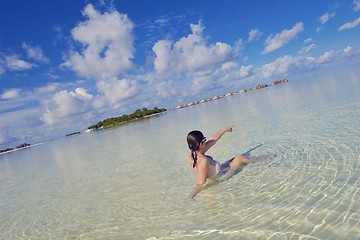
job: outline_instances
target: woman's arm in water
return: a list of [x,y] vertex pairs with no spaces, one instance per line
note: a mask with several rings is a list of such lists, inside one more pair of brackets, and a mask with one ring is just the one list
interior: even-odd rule
[[207,157],[202,157],[202,159],[199,158],[197,164],[197,183],[189,195],[189,198],[194,199],[197,194],[203,189],[203,185],[205,184],[208,170],[208,162],[206,158]]
[[230,126],[225,128],[221,130],[214,135],[209,139],[206,141],[206,145],[204,153],[210,149],[211,147],[215,145],[218,140],[222,137],[224,133],[228,132],[232,132],[232,128],[235,126],[233,125]]

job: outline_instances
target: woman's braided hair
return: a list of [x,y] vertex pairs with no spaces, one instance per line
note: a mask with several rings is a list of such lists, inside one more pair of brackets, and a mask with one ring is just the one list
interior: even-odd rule
[[193,168],[195,168],[197,160],[197,156],[196,151],[199,150],[200,144],[205,138],[201,131],[195,130],[190,132],[189,132],[187,136],[187,140],[188,146],[191,151],[191,155],[193,159]]

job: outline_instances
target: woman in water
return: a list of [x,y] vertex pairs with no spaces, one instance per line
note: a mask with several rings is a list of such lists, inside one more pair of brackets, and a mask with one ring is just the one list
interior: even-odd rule
[[233,125],[225,128],[217,133],[209,139],[206,139],[202,133],[202,132],[196,130],[190,132],[187,136],[187,140],[188,146],[191,151],[189,158],[189,163],[192,168],[197,174],[197,183],[195,187],[192,191],[189,196],[192,199],[201,191],[207,179],[225,180],[231,177],[238,168],[243,164],[251,163],[252,161],[245,157],[240,155],[233,158],[221,164],[210,156],[205,154],[210,148],[216,144],[218,140],[222,137],[224,133],[228,132],[232,132]]

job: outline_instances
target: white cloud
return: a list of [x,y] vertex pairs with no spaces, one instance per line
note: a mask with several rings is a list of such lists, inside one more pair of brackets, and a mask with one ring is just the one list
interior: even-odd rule
[[262,34],[261,30],[260,32],[257,28],[255,29],[251,29],[251,31],[249,33],[248,41],[251,42],[254,40],[255,40],[259,39]]
[[342,54],[343,52],[344,57],[354,57],[358,58],[360,55],[360,49],[357,49],[350,46],[347,46],[347,47],[343,49]]
[[5,68],[6,67],[2,66],[2,63],[0,59],[0,76],[6,72]]
[[85,113],[90,109],[92,103],[93,97],[91,94],[87,93],[86,89],[82,88],[76,88],[75,91],[71,91],[69,92],[65,90],[58,92],[48,104],[47,109],[42,118],[43,121],[48,124],[52,124],[58,122],[62,122],[66,118],[71,116],[78,115]]
[[325,63],[330,61],[334,56],[334,51],[326,51],[324,54],[319,57],[318,62],[321,63]]
[[324,24],[330,20],[331,18],[335,17],[335,12],[331,13],[328,13],[328,12],[324,14],[319,18],[319,21],[323,24]]
[[237,78],[243,78],[249,76],[252,72],[253,67],[252,65],[246,66],[242,65],[244,66],[241,66],[241,67],[237,74]]
[[106,99],[112,104],[116,104],[135,95],[137,92],[137,86],[136,81],[128,79],[124,79],[120,80],[113,78],[113,79],[105,81],[99,82],[98,85],[99,90],[102,91]]
[[133,46],[133,36],[132,31],[134,27],[132,22],[128,19],[127,15],[122,14],[116,11],[101,13],[94,9],[93,5],[89,4],[84,9],[83,14],[87,19],[79,24],[71,31],[73,39],[81,43],[84,47],[78,52],[72,51],[68,59],[63,65],[73,69],[78,75],[99,80],[114,77],[134,67],[132,61],[134,49]]
[[[21,59],[20,58],[17,54],[12,54],[14,55],[3,56],[0,60],[0,75],[5,74],[6,70],[15,71],[23,71],[31,69],[36,66],[36,65]],[[33,59],[40,62],[46,62],[50,61],[42,54],[42,51],[40,47],[32,47],[29,45],[25,43],[23,43],[22,47],[26,50],[28,58]]]
[[79,87],[81,88],[76,88],[74,92],[79,99],[86,100],[92,100],[93,96],[91,94],[87,93],[87,90],[83,88]]
[[305,54],[309,52],[315,48],[317,46],[315,44],[311,44],[308,46],[306,46],[302,48],[299,52],[301,54]]
[[234,80],[238,80],[242,78],[244,78],[248,76],[252,73],[253,66],[251,65],[247,66],[243,65],[239,66],[239,64],[234,62],[228,62],[221,65],[221,72],[223,75],[222,77],[218,76],[215,77],[215,79],[219,78],[226,79],[234,81]]
[[253,74],[253,65],[246,66],[233,62],[227,62],[223,64],[222,63],[221,67],[214,69],[210,69],[206,71],[200,71],[195,74],[192,79],[192,85],[188,89],[184,88],[185,96],[194,95],[203,95],[204,97],[208,97],[224,93],[224,89],[228,89],[231,91],[237,88],[241,84],[241,80]]
[[10,135],[9,130],[7,126],[1,125],[0,126],[0,144],[5,144],[13,141],[17,141],[18,139]]
[[154,66],[156,71],[160,73],[162,73],[169,69],[171,64],[174,65],[170,67],[175,69],[176,65],[177,64],[172,64],[172,63],[172,59],[176,61],[176,59],[174,59],[175,55],[175,53],[171,53],[171,42],[166,40],[160,40],[154,45],[153,50],[156,55],[156,57],[154,61]]
[[309,43],[313,41],[313,39],[312,38],[308,38],[304,40],[304,43]]
[[191,96],[191,95],[195,96],[200,95],[206,93],[207,96],[215,95],[210,93],[212,91],[224,88],[227,83],[228,82],[235,79],[230,79],[234,74],[238,68],[231,70],[221,71],[220,68],[209,68],[209,69],[201,71],[194,72],[191,76],[192,81],[190,86],[183,88],[184,94],[186,96]]
[[273,62],[268,64],[263,65],[258,71],[264,76],[262,77],[269,78],[275,76],[282,76],[285,74],[287,74],[301,70],[306,70],[315,68],[318,66],[318,62],[316,58],[312,57],[308,57],[302,56],[294,57],[287,55],[284,56],[277,59]]
[[291,40],[297,36],[300,32],[304,30],[302,21],[295,24],[293,28],[284,30],[280,33],[274,35],[270,35],[266,40],[264,49],[263,54],[266,54],[274,51],[282,47]]
[[218,42],[213,45],[207,45],[202,33],[204,29],[203,25],[200,23],[190,25],[192,33],[185,37],[174,43],[168,40],[161,40],[155,43],[153,50],[156,56],[154,62],[155,69],[158,74],[162,74],[166,73],[171,74],[175,73],[177,74],[186,71],[192,72],[201,71],[209,67],[226,61],[232,59],[239,54],[242,47],[242,43],[240,39],[233,47],[226,43]]
[[360,54],[360,49],[358,52],[352,48],[348,46],[342,51],[336,51],[332,50],[324,52],[322,55],[317,58],[310,56],[295,56],[286,55],[282,57],[278,58],[274,61],[268,64],[266,64],[255,70],[258,78],[264,77],[265,78],[270,78],[275,76],[280,77],[286,77],[286,75],[292,75],[296,73],[303,72],[321,67],[321,65],[327,64],[331,62],[335,62],[340,59],[352,55],[356,56],[356,55]]
[[162,19],[158,19],[154,22],[157,24],[161,25],[165,25],[169,23],[169,19],[167,18],[160,18]]
[[360,11],[360,0],[354,0],[353,5],[354,5],[353,10],[356,11]]
[[224,71],[231,70],[237,67],[238,67],[239,64],[235,62],[226,62],[221,65],[221,70]]
[[[114,109],[118,109],[124,106],[124,101],[135,95],[137,92],[137,81],[126,79],[119,80],[115,78],[97,82],[99,93],[98,95],[93,95],[87,92],[86,88],[79,87],[72,91],[63,90],[56,93],[51,100],[44,102],[45,108],[45,112],[42,117],[42,121],[49,125],[65,121],[70,122],[81,117],[85,118],[98,114],[103,111],[110,111]],[[53,84],[37,89],[37,92],[44,95],[57,89],[59,85]]]
[[24,42],[23,42],[22,46],[27,52],[27,54],[28,58],[33,59],[40,62],[47,63],[49,62],[49,59],[45,57],[42,50],[39,46],[33,47],[28,44]]
[[0,99],[12,99],[17,98],[20,94],[20,90],[18,89],[11,89],[4,92],[4,93],[0,95]]
[[45,86],[40,87],[35,90],[36,92],[36,94],[42,94],[51,93],[55,91],[60,85],[59,83],[50,83]]
[[338,31],[348,30],[356,27],[360,24],[360,17],[358,18],[352,22],[350,22],[346,23],[339,27]]
[[32,64],[20,59],[19,58],[17,55],[12,55],[10,56],[5,56],[6,67],[9,69],[13,71],[21,71],[30,69],[34,67],[35,65]]
[[345,54],[348,54],[352,52],[353,48],[350,46],[348,46],[343,50]]

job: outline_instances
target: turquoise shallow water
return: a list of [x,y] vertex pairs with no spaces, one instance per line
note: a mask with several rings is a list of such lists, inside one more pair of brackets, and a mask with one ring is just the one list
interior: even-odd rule
[[[358,75],[349,74],[290,82],[286,84],[234,96],[184,109],[169,112],[152,118],[111,129],[53,141],[24,150],[0,156],[0,239],[360,239],[360,181],[360,80]],[[212,183],[191,202],[186,201],[186,196],[191,190],[195,182],[195,176],[187,164],[188,151],[185,140],[187,132],[194,129],[199,129],[209,136],[228,124],[236,124],[233,133],[226,134],[209,153],[220,162],[262,144],[251,152],[251,156],[277,154],[277,158],[248,165],[238,174],[229,180],[218,184]]]

